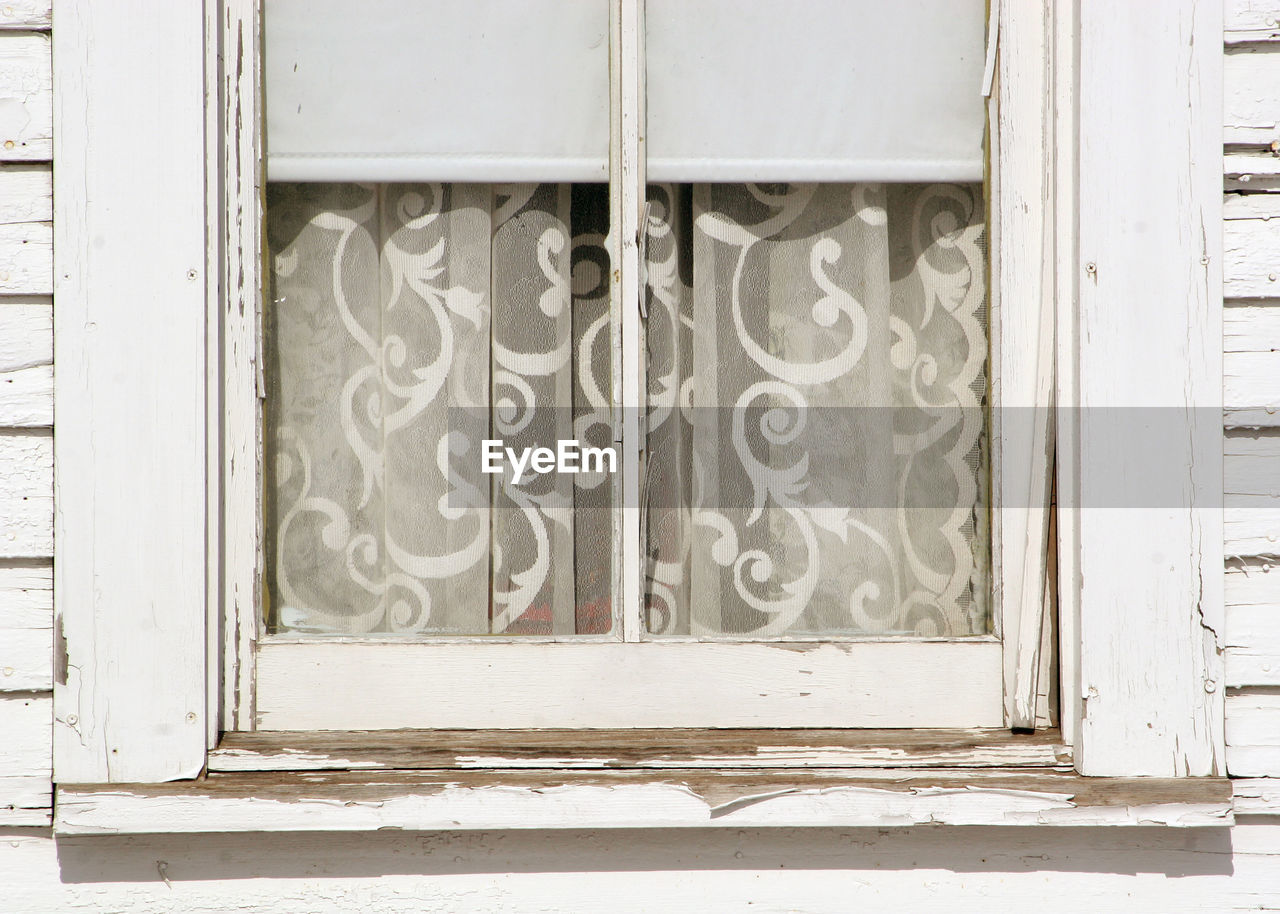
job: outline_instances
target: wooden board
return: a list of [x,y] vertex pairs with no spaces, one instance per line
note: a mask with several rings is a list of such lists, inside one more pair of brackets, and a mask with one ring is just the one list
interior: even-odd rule
[[[454,643],[269,639],[260,644],[258,659],[258,726],[262,729],[538,728],[779,727],[997,727],[1003,725],[1001,644],[996,640],[729,644],[685,642]],[[335,690],[334,683],[359,683],[358,688]]]
[[1273,688],[1241,689],[1227,696],[1227,715],[1226,730],[1228,771],[1232,776],[1247,777],[1280,776],[1280,691]]
[[1071,754],[1056,730],[1016,735],[1007,730],[666,730],[587,731],[579,730],[279,732],[228,733],[209,757],[210,771],[274,771],[565,768],[585,769],[666,768],[856,767],[861,768],[1015,767],[1036,768],[1070,766]]
[[[1154,463],[1186,473],[1188,498],[1183,504],[1141,509],[1092,507],[1078,511],[1074,580],[1079,600],[1083,716],[1076,756],[1078,770],[1091,775],[1209,775],[1222,771],[1222,572],[1221,449],[1223,268],[1221,142],[1223,119],[1222,45],[1195,37],[1222,34],[1221,4],[1166,0],[1154,18],[1145,4],[1088,3],[1080,5],[1078,320],[1075,405],[1080,407],[1072,452],[1058,456],[1076,480],[1079,504],[1090,505],[1094,493],[1128,479],[1138,485]],[[1108,422],[1108,408],[1138,406],[1182,411],[1187,431],[1183,447],[1157,446]]]
[[48,29],[51,24],[51,0],[7,0],[0,8],[0,29]]
[[59,787],[55,831],[62,835],[186,831],[282,831],[410,829],[645,828],[798,826],[852,827],[918,824],[993,825],[1227,825],[1232,821],[1230,782],[1223,778],[1141,779],[1086,778],[1064,773],[1025,774],[1000,769],[929,774],[898,769],[852,772],[828,769],[707,771],[703,770],[567,772],[532,769],[518,772],[409,772],[338,774],[212,774],[198,783]]
[[0,427],[50,427],[53,420],[53,383],[52,352],[53,348],[52,307],[49,299],[22,298],[15,301],[0,301]]
[[0,162],[47,161],[52,158],[53,119],[50,36],[44,32],[0,32]]
[[52,798],[50,753],[51,749],[52,699],[48,693],[0,693],[0,825],[43,825],[49,823]]
[[51,436],[43,431],[23,432],[0,430],[0,558],[45,558],[53,555],[53,450]]
[[59,63],[54,80],[59,109],[55,181],[56,276],[55,391],[58,415],[55,593],[56,628],[65,635],[64,675],[55,676],[55,756],[59,782],[162,779],[193,776],[203,768],[206,743],[207,644],[206,399],[207,293],[205,16],[203,5],[158,0],[59,5],[53,36]]
[[48,690],[52,688],[52,570],[48,564],[36,565],[0,565],[0,692]]

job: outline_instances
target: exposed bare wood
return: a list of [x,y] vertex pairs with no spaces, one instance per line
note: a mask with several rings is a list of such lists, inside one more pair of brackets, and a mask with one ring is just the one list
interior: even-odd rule
[[1070,764],[1070,753],[1054,730],[1016,736],[1005,730],[884,731],[866,730],[663,730],[591,731],[577,730],[286,732],[227,733],[208,759],[210,771],[280,771],[511,768],[611,768],[908,767],[1056,767]]
[[109,785],[59,788],[55,829],[61,835],[185,831],[283,831],[399,829],[714,827],[825,825],[839,827],[916,824],[1021,825],[1226,825],[1232,821],[1230,783],[1225,779],[1130,779],[1086,778],[1064,773],[1029,774],[994,770],[938,774],[892,769],[858,773],[759,769],[751,771],[548,771],[490,772],[347,774],[213,774],[200,782],[163,785]]
[[[49,35],[40,32],[13,31],[0,33],[0,162],[47,161],[52,158],[52,122],[51,52]],[[0,19],[4,4],[0,4]]]
[[220,205],[224,211],[221,309],[212,312],[221,322],[222,374],[211,383],[221,384],[221,408],[215,411],[222,421],[218,495],[221,499],[221,529],[211,538],[221,548],[221,725],[228,730],[253,729],[256,704],[255,656],[261,610],[262,514],[258,507],[262,483],[261,398],[266,390],[262,378],[262,172],[260,106],[259,0],[228,0],[222,8],[220,91],[222,128],[218,138],[221,176]]

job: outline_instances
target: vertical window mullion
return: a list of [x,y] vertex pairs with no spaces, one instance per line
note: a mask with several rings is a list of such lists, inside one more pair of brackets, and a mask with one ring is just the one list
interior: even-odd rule
[[610,253],[612,261],[612,313],[616,358],[613,397],[616,439],[620,441],[621,472],[615,482],[615,539],[619,546],[620,560],[615,567],[615,614],[624,641],[639,641],[641,632],[643,561],[640,484],[644,454],[644,430],[641,422],[645,392],[643,328],[640,311],[642,294],[639,243],[645,178],[641,136],[644,117],[643,0],[612,0],[610,39]]

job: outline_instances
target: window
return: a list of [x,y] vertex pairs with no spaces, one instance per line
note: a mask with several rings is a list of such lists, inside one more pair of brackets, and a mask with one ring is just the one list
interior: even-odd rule
[[[648,3],[643,24],[610,31],[606,2],[550,10],[513,4],[390,3],[356,29],[334,8],[276,0],[265,7],[268,298],[265,307],[265,630],[257,648],[257,719],[265,729],[511,726],[1001,726],[1002,643],[991,608],[988,353],[982,3],[818,4],[804,17],[779,4]],[[481,474],[485,441],[516,453],[569,440],[621,454],[618,472]],[[334,704],[322,683],[337,674],[390,694],[378,711]],[[604,170],[610,121],[619,150],[608,185],[584,183]],[[653,178],[642,195],[622,192],[627,161]],[[610,50],[616,64],[612,108],[604,99]],[[904,33],[914,36],[910,55],[885,52]],[[421,57],[421,35],[451,51]]]
[[[679,433],[653,420],[665,393],[642,353],[680,355],[678,333],[661,340],[659,286],[641,270],[675,255],[676,276],[686,269],[689,308],[711,307],[719,320],[717,258],[734,256],[716,226],[760,226],[770,200],[799,200],[791,183],[813,186],[809,203],[843,199],[833,185],[860,185],[893,238],[892,194],[865,185],[948,184],[951,201],[978,202],[963,156],[946,176],[834,169],[821,142],[802,144],[823,154],[788,171],[757,158],[733,176],[702,147],[640,153],[660,140],[661,111],[644,116],[641,44],[663,45],[629,0],[609,6],[608,202],[612,408],[621,461],[611,537],[613,625],[600,634],[573,635],[463,636],[261,635],[261,395],[269,392],[267,365],[257,358],[262,235],[258,204],[258,6],[236,1],[217,25],[181,5],[158,4],[143,26],[88,9],[56,31],[62,110],[88,114],[62,118],[59,235],[57,611],[64,644],[55,701],[56,776],[61,783],[164,780],[198,773],[219,731],[264,728],[625,726],[995,726],[1035,721],[1043,645],[1049,421],[1011,435],[1001,407],[1045,404],[1045,383],[1069,405],[1212,405],[1222,389],[1210,357],[1220,251],[1212,237],[1174,230],[1191,220],[1210,227],[1221,174],[1198,152],[1218,142],[1210,42],[1182,39],[1216,32],[1209,5],[1173,2],[1158,23],[1072,4],[999,5],[992,97],[999,101],[987,164],[990,319],[990,613],[996,633],[953,639],[848,636],[821,619],[761,642],[755,617],[689,598],[668,615],[696,636],[644,637],[665,625],[642,596],[679,532],[653,485],[662,442],[703,434],[695,418]],[[1080,456],[1106,451],[1085,416],[1057,423],[1060,502],[1063,721],[1085,774],[1212,774],[1221,737],[1220,660],[1213,649],[1221,521],[1197,503],[1122,517],[1075,506],[1105,472],[1134,471],[1123,453],[1089,465]],[[429,158],[442,191],[515,181],[561,187],[601,182],[600,150],[535,147],[505,175],[468,170],[448,148]],[[1216,456],[1193,435],[1180,459],[1192,474],[1213,477]],[[400,203],[416,174],[386,174],[373,208]],[[119,85],[120,95],[88,106],[80,74]],[[966,237],[980,210],[949,211],[943,237]],[[791,255],[772,239],[756,252],[784,275]],[[139,122],[136,98],[153,98],[171,117]],[[165,78],[136,74],[136,60],[156,60]],[[691,339],[721,330],[692,316]],[[751,385],[757,378],[716,372],[716,382]],[[699,642],[694,623],[731,637]],[[649,108],[661,98],[650,57]],[[1188,258],[1186,271],[1157,268],[1172,257]],[[778,111],[799,110],[795,95],[780,98]],[[563,174],[537,172],[560,155]],[[695,41],[697,21],[674,30]],[[964,543],[987,543],[977,524]],[[735,158],[757,153],[743,137]],[[654,23],[670,9],[652,0]],[[222,82],[207,94],[206,70]],[[667,487],[684,492],[675,469]],[[1144,169],[1160,181],[1132,181]]]

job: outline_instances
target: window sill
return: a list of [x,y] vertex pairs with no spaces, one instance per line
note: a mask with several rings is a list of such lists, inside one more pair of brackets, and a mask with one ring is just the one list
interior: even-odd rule
[[592,732],[519,731],[504,733],[235,734],[210,756],[210,773],[200,780],[165,784],[59,786],[54,831],[64,835],[206,832],[738,827],[877,827],[917,825],[1225,826],[1233,823],[1231,784],[1226,778],[1084,778],[1064,768],[1069,756],[1050,734],[1022,737],[997,732],[789,731],[736,731]]

